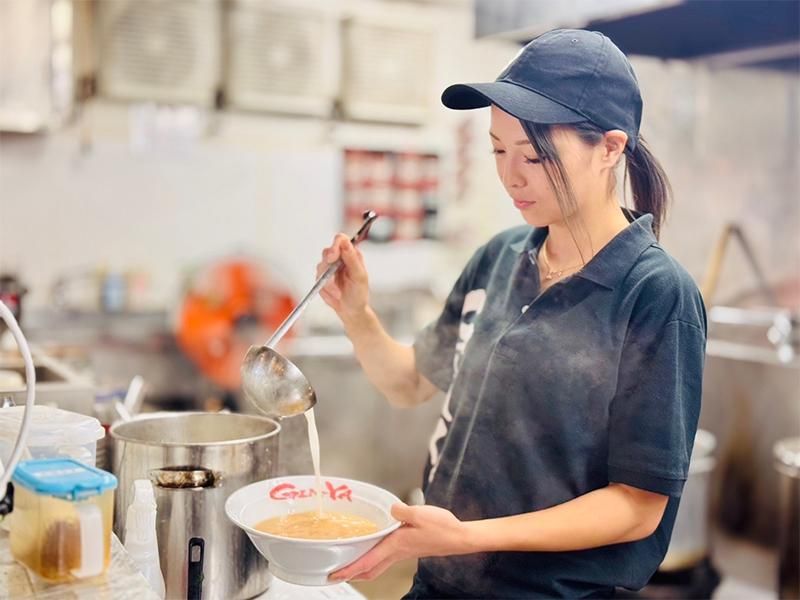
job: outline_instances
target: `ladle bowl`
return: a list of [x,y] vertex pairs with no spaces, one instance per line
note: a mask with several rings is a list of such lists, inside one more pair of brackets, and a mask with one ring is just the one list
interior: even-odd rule
[[316,405],[316,394],[305,376],[296,365],[273,349],[266,346],[251,346],[247,353],[242,368],[242,386],[246,397],[260,410],[270,416],[281,418],[300,414]]
[[[311,289],[263,346],[253,346],[248,350],[241,367],[242,387],[245,395],[258,410],[271,417],[281,418],[300,414],[314,407],[316,403],[316,394],[305,376],[295,364],[275,350],[276,345],[299,317],[307,305],[336,273],[342,265],[341,257],[322,274]],[[364,221],[358,231],[351,239],[351,243],[357,244],[367,237],[371,225],[378,216],[374,211],[367,211],[362,214]]]

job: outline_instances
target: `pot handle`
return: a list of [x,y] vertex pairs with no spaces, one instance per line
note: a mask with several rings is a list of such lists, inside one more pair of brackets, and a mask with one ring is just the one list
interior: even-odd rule
[[210,469],[198,466],[166,466],[159,469],[153,469],[148,472],[149,478],[155,487],[162,488],[173,489],[212,488],[218,486],[222,478],[221,473]]
[[204,542],[203,538],[193,537],[189,539],[188,550],[187,587],[187,600],[201,600],[202,596],[204,552]]

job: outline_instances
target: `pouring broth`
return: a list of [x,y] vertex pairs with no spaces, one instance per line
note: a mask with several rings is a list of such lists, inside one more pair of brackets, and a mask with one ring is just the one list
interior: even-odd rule
[[312,457],[312,461],[315,473],[315,480],[318,502],[318,513],[322,514],[323,510],[322,505],[322,485],[320,463],[320,453],[319,438],[314,415],[314,409],[312,408],[305,412],[305,416],[307,420],[307,428],[309,440],[309,445]]
[[260,531],[285,537],[316,540],[325,540],[349,538],[372,534],[380,529],[377,524],[368,519],[346,513],[324,512],[322,500],[323,496],[320,462],[320,446],[313,407],[305,412],[310,449],[315,475],[315,482],[317,502],[317,510],[290,514],[261,521],[253,527]]
[[380,531],[378,525],[371,520],[351,514],[335,512],[320,512],[316,510],[291,514],[264,520],[256,524],[254,528],[263,532],[286,537],[295,538],[321,540],[340,539],[367,535]]

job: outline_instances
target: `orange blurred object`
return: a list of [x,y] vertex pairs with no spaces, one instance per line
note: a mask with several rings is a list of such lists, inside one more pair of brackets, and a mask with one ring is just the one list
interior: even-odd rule
[[[240,370],[241,362],[250,346],[263,344],[295,307],[295,300],[287,288],[270,276],[266,269],[251,259],[239,258],[222,261],[213,265],[193,280],[185,296],[178,316],[177,339],[179,345],[204,374],[217,384],[227,389],[238,389],[241,383]],[[286,337],[292,337],[291,329]]]

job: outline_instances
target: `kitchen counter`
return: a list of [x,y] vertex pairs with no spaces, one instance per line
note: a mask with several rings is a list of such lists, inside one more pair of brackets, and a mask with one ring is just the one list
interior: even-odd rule
[[9,533],[0,528],[0,596],[14,600],[31,598],[42,599],[76,600],[104,598],[119,600],[158,600],[158,596],[149,587],[146,580],[136,569],[117,537],[112,535],[111,561],[105,576],[64,584],[50,584],[37,576],[24,566],[14,560],[10,550]]
[[[158,596],[151,590],[145,579],[136,569],[117,537],[112,534],[111,562],[105,576],[64,584],[49,584],[12,558],[8,532],[0,528],[0,597],[15,600],[29,599],[92,600],[99,598],[118,600],[158,600]],[[347,583],[315,588],[293,585],[273,578],[270,588],[257,600],[365,600],[364,596]]]

